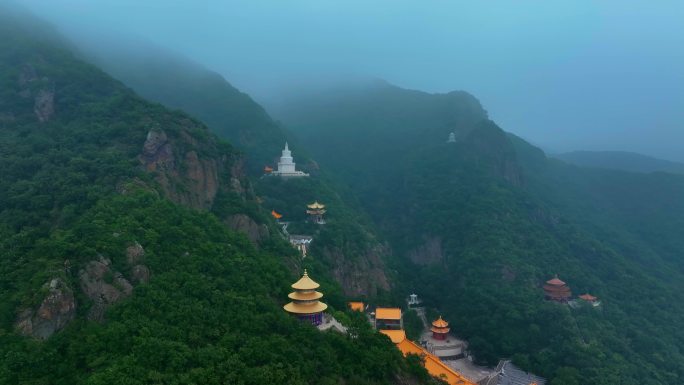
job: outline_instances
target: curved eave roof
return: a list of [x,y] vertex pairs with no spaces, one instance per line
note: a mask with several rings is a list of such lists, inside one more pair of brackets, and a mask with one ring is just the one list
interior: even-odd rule
[[448,327],[449,323],[447,321],[443,320],[441,316],[436,320],[432,322],[433,327],[442,328]]
[[298,281],[291,285],[292,288],[298,290],[313,290],[319,288],[320,286],[318,283],[309,278],[307,271],[305,270],[303,275]]
[[293,300],[300,300],[304,301],[315,300],[319,299],[323,297],[323,294],[319,292],[315,291],[313,292],[294,292],[289,294],[288,297]]
[[436,328],[438,327],[432,327],[430,330],[433,332],[444,334],[448,333],[450,330],[450,328],[446,327]]
[[298,314],[311,314],[323,312],[328,308],[327,304],[320,302],[315,302],[309,305],[305,305],[291,302],[283,306],[284,310],[289,313]]
[[315,202],[306,206],[309,208],[312,209],[321,209],[325,208],[325,205],[321,204],[316,201],[317,202]]
[[566,284],[566,283],[556,277],[552,279],[547,281],[546,283],[550,285],[557,286],[567,285]]

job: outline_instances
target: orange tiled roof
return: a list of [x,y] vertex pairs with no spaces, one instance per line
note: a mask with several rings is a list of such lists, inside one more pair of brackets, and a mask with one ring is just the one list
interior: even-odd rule
[[365,310],[365,306],[363,302],[349,302],[348,305],[350,309],[354,311],[358,311],[362,312]]
[[401,309],[399,308],[376,308],[376,312],[375,319],[396,320],[400,320],[401,318]]
[[389,337],[392,342],[396,344],[398,344],[402,342],[402,341],[406,339],[406,335],[404,330],[379,330],[379,332]]
[[580,295],[579,298],[583,299],[584,300],[592,302],[597,300],[598,298],[594,296],[587,293],[587,294]]
[[437,357],[428,352],[418,345],[407,339],[405,339],[396,345],[406,357],[407,354],[415,354],[424,358],[424,365],[429,374],[445,381],[451,385],[476,385],[475,383],[469,380],[445,364]]
[[277,213],[275,210],[272,210],[271,215],[276,219],[278,219],[282,218],[282,214]]

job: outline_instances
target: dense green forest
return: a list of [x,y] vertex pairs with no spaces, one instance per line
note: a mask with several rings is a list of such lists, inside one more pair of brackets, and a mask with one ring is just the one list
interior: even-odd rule
[[[681,303],[682,251],[684,178],[674,175],[584,169],[546,158],[542,151],[506,133],[486,118],[486,112],[462,94],[431,95],[378,83],[365,88],[336,90],[296,99],[274,111],[278,117],[303,138],[322,167],[329,167],[359,194],[359,200],[392,244],[394,258],[391,265],[399,271],[398,291],[419,293],[430,307],[437,308],[448,319],[455,334],[468,340],[478,362],[492,365],[501,357],[512,357],[518,365],[550,379],[552,384],[671,384],[684,375],[683,330],[684,312],[673,304]],[[556,274],[568,283],[576,295],[589,292],[602,298],[601,308],[582,306],[576,309],[543,300],[542,283]],[[449,132],[456,132],[457,143],[446,143]],[[352,147],[358,156],[341,158]],[[438,107],[453,104],[445,114]],[[352,133],[368,132],[363,138]]]
[[[159,105],[147,102],[93,66],[75,59],[51,28],[16,11],[5,9],[0,17],[0,299],[0,384],[268,384],[353,384],[426,383],[432,381],[417,362],[405,360],[386,338],[372,331],[363,316],[337,314],[349,324],[354,336],[321,332],[286,315],[281,307],[299,270],[297,252],[275,235],[256,245],[224,225],[225,217],[240,211],[259,220],[268,216],[260,210],[248,181],[239,175],[240,154],[210,133],[204,125],[180,112],[171,112]],[[320,281],[331,309],[344,309],[344,297],[328,273],[312,265],[312,274]]]

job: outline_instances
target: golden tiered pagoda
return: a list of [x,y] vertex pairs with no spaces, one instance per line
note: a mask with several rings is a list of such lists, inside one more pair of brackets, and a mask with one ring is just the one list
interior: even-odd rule
[[326,212],[325,205],[318,203],[316,200],[314,203],[307,205],[307,213],[310,217],[311,221],[318,224],[325,224],[325,219],[324,221],[323,216]]
[[324,295],[316,290],[320,285],[309,277],[305,268],[302,278],[290,286],[296,290],[287,296],[293,301],[283,306],[285,311],[294,315],[301,320],[309,322],[314,325],[320,325],[323,321],[322,313],[327,309],[327,305],[319,301]]
[[546,283],[543,287],[545,294],[545,299],[565,303],[571,298],[572,294],[570,289],[565,282],[559,279],[557,275],[554,278],[546,282]]
[[446,340],[448,334],[450,330],[448,322],[442,319],[441,314],[438,319],[432,322],[431,330],[433,333],[433,338],[437,340]]

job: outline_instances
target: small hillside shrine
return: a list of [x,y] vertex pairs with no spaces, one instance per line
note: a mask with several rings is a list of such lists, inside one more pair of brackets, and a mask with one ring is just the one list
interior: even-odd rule
[[580,295],[579,298],[589,303],[593,306],[596,307],[600,305],[600,302],[597,297],[594,296],[590,294],[586,293],[587,294]]
[[269,173],[272,175],[275,175],[283,177],[304,177],[309,176],[309,174],[296,170],[294,161],[288,146],[288,143],[286,142],[279,161],[277,166],[277,170],[273,170]]
[[572,294],[570,289],[565,282],[559,279],[557,275],[554,278],[546,282],[546,283],[543,287],[545,294],[545,299],[565,303],[571,298]]
[[326,212],[325,205],[321,204],[317,202],[307,205],[307,210],[306,212],[309,216],[309,220],[313,223],[320,224],[324,224],[326,223],[323,216]]
[[323,312],[327,309],[327,305],[319,301],[324,295],[316,290],[320,285],[311,279],[305,269],[302,277],[290,287],[296,290],[287,296],[293,301],[283,306],[285,311],[296,316],[300,320],[311,323],[312,325],[319,326],[323,321]]
[[438,319],[432,322],[432,326],[430,330],[431,330],[433,334],[433,338],[437,340],[446,340],[448,334],[450,330],[448,322],[442,319],[441,314]]

